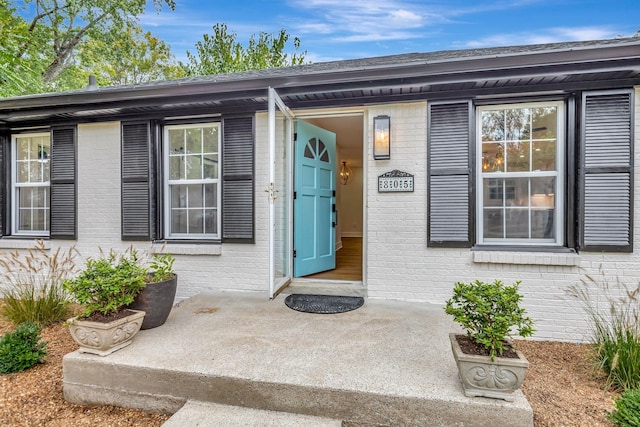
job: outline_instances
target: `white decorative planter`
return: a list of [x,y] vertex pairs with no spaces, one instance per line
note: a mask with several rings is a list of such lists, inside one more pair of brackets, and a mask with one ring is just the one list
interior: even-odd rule
[[515,350],[519,358],[509,358],[497,357],[493,362],[489,356],[471,355],[463,353],[456,339],[456,334],[449,335],[454,356],[466,396],[473,397],[477,396],[501,399],[512,402],[514,398],[512,393],[519,388],[524,380],[529,363],[520,351]]
[[134,336],[140,329],[145,315],[145,311],[133,310],[129,310],[135,313],[128,316],[108,323],[104,323],[80,319],[75,317],[67,321],[72,338],[80,345],[79,352],[95,354],[101,356],[105,356],[130,344]]

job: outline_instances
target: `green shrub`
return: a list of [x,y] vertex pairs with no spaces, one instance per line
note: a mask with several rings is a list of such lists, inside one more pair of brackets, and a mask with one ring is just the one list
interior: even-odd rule
[[136,250],[131,249],[124,254],[118,255],[113,251],[97,259],[88,258],[84,269],[76,278],[64,280],[63,286],[79,303],[85,306],[84,316],[88,316],[92,313],[97,312],[107,315],[116,313],[126,306],[132,303],[136,296],[146,285],[147,269],[140,265],[140,261]]
[[4,301],[0,308],[0,314],[16,325],[26,322],[34,322],[44,326],[65,319],[68,315],[68,298],[62,287],[62,282],[78,271],[74,260],[77,254],[75,246],[63,251],[60,247],[55,251],[46,250],[42,240],[37,240],[34,248],[23,251],[3,252],[0,256],[0,263],[1,269],[0,278],[7,286],[0,294]]
[[171,254],[154,254],[152,260],[150,261],[151,277],[154,282],[161,282],[172,278],[174,273],[173,269],[173,265],[175,260]]
[[12,332],[5,334],[0,340],[0,373],[5,374],[23,371],[43,361],[47,353],[46,348],[48,343],[44,342],[40,342],[41,327],[31,321],[20,325]]
[[636,389],[634,390],[629,390],[623,393],[620,397],[615,400],[615,408],[608,416],[609,420],[621,427],[640,427],[640,389]]
[[456,282],[453,291],[453,297],[446,301],[445,308],[446,313],[453,316],[455,322],[459,323],[465,330],[468,337],[488,350],[493,361],[505,351],[504,340],[511,335],[513,328],[517,328],[517,334],[522,337],[529,337],[535,332],[532,319],[526,316],[526,311],[518,305],[523,298],[518,292],[519,281],[508,287],[497,279],[492,283],[485,283],[477,280],[471,283]]
[[[628,390],[640,388],[640,286],[633,290],[626,285],[617,280],[615,293],[622,296],[613,296],[611,286],[601,267],[600,274],[602,278],[598,280],[587,273],[579,283],[568,288],[568,294],[580,301],[590,320],[594,355],[599,369],[603,370],[607,376],[607,386],[622,390]],[[602,308],[598,302],[602,300],[607,302]]]

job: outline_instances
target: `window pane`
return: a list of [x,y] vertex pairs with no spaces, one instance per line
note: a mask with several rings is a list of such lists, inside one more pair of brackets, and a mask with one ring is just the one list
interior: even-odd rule
[[204,210],[198,209],[191,209],[188,211],[189,219],[189,226],[188,233],[196,233],[200,234],[204,232]]
[[169,143],[169,155],[181,154],[185,153],[184,140],[184,129],[168,129]]
[[531,178],[531,193],[532,191],[531,204],[534,207],[542,207],[551,208],[555,207],[555,177],[539,177],[535,178]]
[[526,108],[522,109],[516,109],[506,110],[505,114],[506,126],[506,140],[516,140],[529,139],[530,131],[530,121],[531,117],[530,110]]
[[504,194],[503,190],[504,184],[504,180],[502,179],[493,178],[489,179],[485,178],[483,181],[483,201],[485,207],[502,207],[504,204]]
[[503,219],[503,209],[484,209],[484,213],[483,230],[484,238],[504,238]]
[[554,209],[535,209],[531,211],[532,219],[532,238],[547,239],[551,239],[555,236],[554,217]]
[[205,233],[215,234],[217,231],[217,209],[205,209]]
[[314,158],[314,154],[313,154],[309,144],[308,143],[305,147],[304,153],[304,157],[312,159]]
[[29,162],[29,173],[30,175],[29,182],[36,183],[44,182],[43,177],[42,162],[37,160]]
[[171,201],[171,209],[179,208],[183,208],[187,206],[187,191],[186,186],[182,185],[170,185]]
[[482,168],[483,172],[489,172],[504,171],[504,145],[501,143],[482,143]]
[[199,208],[203,207],[203,185],[189,185],[185,187],[187,187],[188,195],[188,208]]
[[33,212],[33,217],[32,230],[36,231],[39,230],[45,230],[45,218],[47,211],[48,210],[42,209],[34,209]]
[[18,206],[21,208],[30,208],[32,205],[32,189],[28,187],[23,187],[18,190],[18,195],[19,201]]
[[171,234],[182,233],[187,233],[187,217],[185,209],[172,209],[171,214]]
[[25,161],[19,161],[16,166],[17,168],[16,179],[18,183],[25,183],[29,182],[29,163],[31,162]]
[[186,179],[202,179],[202,158],[200,153],[196,155],[190,155],[186,156],[187,168]]
[[504,141],[505,137],[504,126],[504,111],[499,110],[497,111],[483,111],[481,119],[482,121],[482,141]]
[[206,154],[203,158],[203,177],[206,179],[218,179],[218,154]]
[[218,127],[208,127],[203,129],[203,153],[218,153]]
[[505,209],[506,221],[506,238],[529,238],[529,209],[519,209],[515,208],[513,209]]
[[217,184],[209,184],[204,186],[205,196],[205,204],[204,206],[208,208],[216,208],[217,206]]
[[532,164],[532,169],[535,171],[552,171],[556,170],[556,144],[555,139],[551,141],[533,141]]
[[17,148],[16,153],[16,158],[19,162],[19,160],[24,160],[29,159],[29,151],[31,144],[31,138],[27,137],[20,137],[16,139]]
[[542,107],[540,108],[536,108],[532,110],[532,118],[533,122],[532,129],[532,139],[556,139],[557,119],[557,107]]
[[515,141],[507,143],[507,157],[506,161],[507,165],[507,172],[530,172],[530,143],[527,141]]
[[43,160],[41,164],[43,182],[49,182],[50,178],[50,164],[49,160]]
[[180,180],[185,178],[185,165],[184,156],[171,156],[169,163],[169,174],[171,180]]
[[187,153],[193,154],[197,154],[202,153],[202,128],[192,128],[187,130]]
[[529,178],[513,178],[505,180],[505,206],[529,206]]
[[32,213],[31,209],[19,209],[19,219],[18,230],[21,231],[31,231],[32,229],[32,222],[31,213]]

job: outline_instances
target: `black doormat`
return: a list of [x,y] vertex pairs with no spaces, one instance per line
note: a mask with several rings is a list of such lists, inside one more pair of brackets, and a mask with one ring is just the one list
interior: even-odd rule
[[364,297],[339,296],[321,295],[291,294],[285,298],[285,304],[290,308],[294,310],[309,313],[328,314],[342,313],[354,310],[360,307],[364,304]]

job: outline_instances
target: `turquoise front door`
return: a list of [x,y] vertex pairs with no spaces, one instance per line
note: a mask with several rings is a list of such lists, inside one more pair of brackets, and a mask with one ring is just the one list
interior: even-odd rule
[[302,121],[296,121],[296,128],[294,174],[294,277],[300,277],[335,268],[335,193],[336,137],[334,133]]

